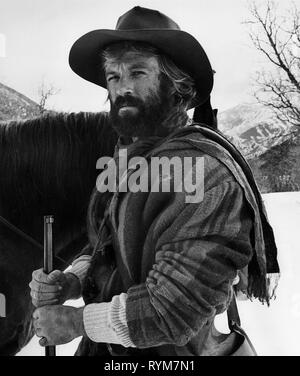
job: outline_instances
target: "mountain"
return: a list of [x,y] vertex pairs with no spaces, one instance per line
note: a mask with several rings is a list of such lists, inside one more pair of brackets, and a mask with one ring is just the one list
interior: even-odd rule
[[247,159],[253,159],[264,153],[274,146],[279,145],[291,138],[296,131],[296,127],[291,127],[280,121],[276,118],[271,109],[259,104],[248,104],[244,103],[236,106],[219,114],[218,116],[219,128],[239,149]]
[[218,120],[219,128],[227,137],[242,153],[248,161],[260,190],[264,193],[271,192],[294,191],[300,190],[300,127],[293,127],[283,123],[278,120],[270,109],[258,104],[241,104],[223,112],[218,115]]
[[0,82],[0,121],[20,120],[34,117],[40,114],[39,105],[24,95],[5,85]]

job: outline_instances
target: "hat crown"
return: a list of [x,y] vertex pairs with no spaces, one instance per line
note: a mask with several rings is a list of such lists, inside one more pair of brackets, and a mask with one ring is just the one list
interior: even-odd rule
[[180,26],[171,19],[165,15],[158,11],[142,7],[136,6],[121,16],[119,18],[116,26],[116,30],[128,30],[151,29],[161,29],[180,30]]

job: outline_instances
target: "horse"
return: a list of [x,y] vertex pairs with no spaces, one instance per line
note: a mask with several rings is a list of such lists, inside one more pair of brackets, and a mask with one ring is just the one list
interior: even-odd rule
[[82,113],[52,113],[24,121],[15,121],[0,124],[0,295],[5,297],[6,307],[5,317],[0,317],[0,355],[14,355],[22,349],[34,335],[31,320],[34,308],[31,302],[29,284],[33,270],[43,267],[43,215],[54,215],[53,229],[55,260],[55,268],[63,270],[71,263],[87,242],[86,225],[86,214],[89,200],[99,172],[96,168],[97,159],[103,156],[112,156],[118,138],[110,125],[107,113]]

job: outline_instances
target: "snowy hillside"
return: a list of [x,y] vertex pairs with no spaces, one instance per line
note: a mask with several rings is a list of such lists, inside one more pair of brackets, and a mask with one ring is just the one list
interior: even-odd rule
[[[263,195],[269,217],[274,230],[279,253],[279,259],[281,270],[281,278],[277,292],[277,299],[272,301],[269,307],[258,302],[242,301],[238,302],[242,322],[242,326],[246,331],[260,356],[296,355],[300,356],[300,348],[298,338],[300,331],[300,292],[299,288],[300,284],[300,249],[298,236],[300,219],[300,192],[288,192],[284,193],[274,193]],[[36,336],[18,355],[36,355],[40,356],[44,355],[44,351],[38,344]],[[58,355],[73,355],[79,341],[78,339],[66,345],[57,347]],[[226,315],[222,314],[216,320],[217,329],[227,332],[226,323]],[[83,303],[79,301],[74,304],[79,305]]]
[[30,118],[36,116],[40,114],[39,105],[27,97],[11,88],[4,85],[0,83],[0,121],[18,120]]
[[219,126],[220,130],[224,132],[242,152],[244,156],[245,156],[249,159],[259,156],[272,147],[281,143],[290,138],[294,131],[294,128],[288,126],[277,119],[269,108],[256,103],[252,104],[241,104],[235,107],[220,113],[218,117]]

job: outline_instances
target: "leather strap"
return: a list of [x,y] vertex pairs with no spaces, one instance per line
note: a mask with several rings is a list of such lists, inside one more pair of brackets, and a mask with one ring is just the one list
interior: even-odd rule
[[241,326],[241,322],[237,306],[236,297],[234,291],[233,294],[232,299],[227,310],[227,313],[228,325],[231,331],[233,331],[233,329],[235,326],[236,325],[240,327]]
[[233,292],[232,300],[231,301],[229,306],[227,310],[228,325],[230,329],[231,333],[235,333],[243,337],[244,339],[243,343],[242,343],[236,351],[232,354],[230,355],[239,356],[256,356],[258,355],[251,341],[244,330],[241,328],[241,324],[240,317],[238,311],[235,293]]

